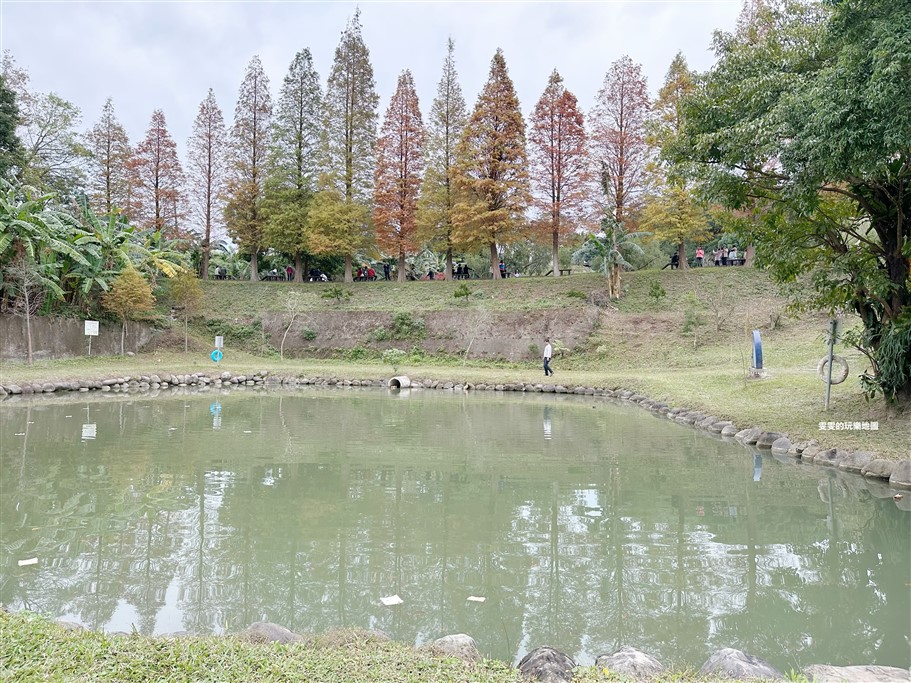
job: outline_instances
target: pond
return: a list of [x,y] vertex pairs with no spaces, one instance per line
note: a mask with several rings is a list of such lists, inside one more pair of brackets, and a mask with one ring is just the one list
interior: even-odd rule
[[[911,603],[911,515],[895,506],[888,488],[824,468],[783,462],[632,407],[590,397],[312,388],[293,390],[182,393],[174,398],[101,394],[82,401],[43,399],[3,403],[0,409],[0,602],[112,632],[228,634],[265,619],[302,633],[342,626],[382,629],[397,640],[418,644],[452,633],[470,633],[485,655],[513,662],[536,645],[552,645],[590,666],[596,656],[630,644],[671,664],[699,666],[714,649],[731,646],[762,657],[784,670],[815,663],[909,666]],[[403,604],[384,607],[380,598],[399,595]]]

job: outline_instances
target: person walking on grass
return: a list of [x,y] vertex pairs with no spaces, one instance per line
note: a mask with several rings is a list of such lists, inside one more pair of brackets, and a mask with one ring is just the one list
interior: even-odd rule
[[545,345],[543,353],[543,365],[545,376],[549,376],[554,374],[554,371],[551,369],[549,364],[552,357],[552,347],[550,343],[549,338],[545,338]]

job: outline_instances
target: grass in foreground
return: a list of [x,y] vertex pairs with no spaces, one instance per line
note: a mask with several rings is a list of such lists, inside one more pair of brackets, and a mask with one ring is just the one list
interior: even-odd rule
[[[174,683],[188,681],[242,681],[246,683],[301,681],[336,683],[381,682],[385,683],[430,682],[519,683],[526,680],[504,662],[485,661],[475,666],[466,665],[456,658],[434,658],[399,643],[382,643],[360,638],[339,639],[314,637],[299,645],[252,644],[228,637],[147,638],[140,636],[111,636],[96,632],[73,632],[41,617],[27,613],[10,614],[0,611],[0,679],[13,682],[36,681],[125,682],[150,681]],[[591,667],[577,669],[573,680],[582,683],[631,680],[602,669]],[[656,683],[685,682],[709,683],[718,679],[678,670],[669,672],[656,679]]]

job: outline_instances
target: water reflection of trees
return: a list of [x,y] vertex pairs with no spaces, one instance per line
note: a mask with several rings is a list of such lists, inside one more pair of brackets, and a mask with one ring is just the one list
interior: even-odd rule
[[[128,628],[124,614],[144,633],[181,628],[200,633],[237,629],[263,618],[306,632],[347,625],[377,628],[418,643],[452,632],[470,632],[488,654],[513,660],[534,645],[550,643],[586,660],[626,643],[693,664],[715,647],[731,645],[768,656],[782,667],[813,662],[905,664],[909,639],[909,516],[862,490],[862,481],[825,470],[785,466],[765,457],[762,481],[754,482],[750,456],[637,411],[594,409],[584,402],[549,403],[553,432],[546,442],[540,430],[543,402],[482,397],[388,401],[378,392],[221,396],[221,428],[213,431],[208,397],[189,397],[175,401],[119,400],[89,406],[99,434],[93,443],[79,440],[79,406],[6,407],[1,415],[0,528],[3,552],[0,601],[58,616],[69,615],[93,627]],[[398,608],[381,608],[377,599],[397,592],[406,602]],[[16,558],[39,556],[40,572],[14,566]],[[469,594],[486,596],[484,604],[466,602]]]

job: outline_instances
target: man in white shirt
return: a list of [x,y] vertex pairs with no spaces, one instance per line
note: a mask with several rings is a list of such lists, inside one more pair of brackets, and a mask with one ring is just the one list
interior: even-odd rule
[[549,364],[552,357],[552,347],[550,343],[548,338],[545,338],[545,345],[543,353],[543,364],[545,376],[553,375],[554,371],[550,368]]

